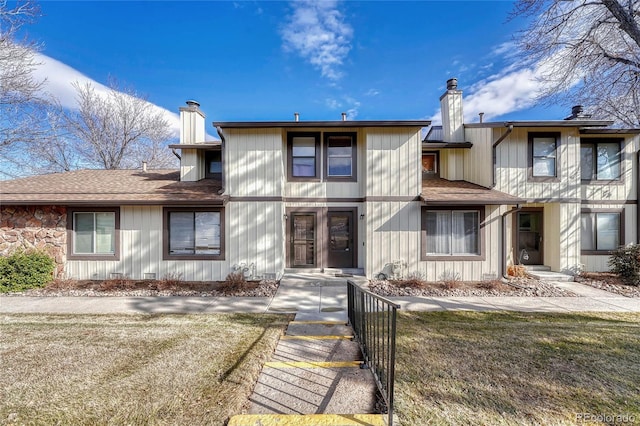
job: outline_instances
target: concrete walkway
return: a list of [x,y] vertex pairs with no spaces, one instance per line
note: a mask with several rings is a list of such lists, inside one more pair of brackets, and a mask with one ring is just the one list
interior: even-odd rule
[[[316,274],[287,274],[281,281],[275,297],[166,297],[42,297],[0,296],[0,313],[77,313],[100,314],[129,313],[229,313],[233,312],[254,313],[295,313],[297,321],[318,319],[346,321],[346,295],[345,286],[347,278],[366,285],[365,277],[341,278]],[[389,299],[401,305],[403,310],[420,311],[469,310],[482,311],[573,312],[595,311],[616,312],[640,312],[640,298],[627,298],[575,282],[559,282],[554,284],[580,295],[580,297],[393,297]]]

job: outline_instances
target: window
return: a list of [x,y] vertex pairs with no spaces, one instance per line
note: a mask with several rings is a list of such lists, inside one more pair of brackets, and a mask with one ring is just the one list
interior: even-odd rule
[[68,242],[70,246],[69,255],[69,259],[81,260],[85,259],[102,260],[118,260],[119,256],[118,246],[119,242],[119,209],[114,208],[112,209],[100,209],[84,210],[70,209],[68,213],[68,224],[69,235]]
[[460,257],[465,260],[471,257],[475,259],[482,254],[482,243],[481,224],[483,220],[483,211],[476,208],[464,208],[452,210],[440,209],[428,209],[424,208],[422,213],[423,219],[423,260],[435,257]]
[[609,251],[617,249],[621,245],[622,237],[622,213],[618,211],[587,211],[583,211],[581,215],[581,249],[583,253],[588,252],[605,252],[607,255]]
[[288,136],[288,166],[288,181],[339,181],[356,182],[357,166],[356,133],[324,133],[324,145],[320,146],[321,132],[290,132]]
[[222,155],[221,151],[206,151],[205,156],[205,162],[206,166],[205,173],[205,177],[208,179],[222,180]]
[[288,172],[290,180],[320,180],[319,154],[320,150],[319,141],[320,137],[318,133],[290,133],[288,137]]
[[430,153],[422,153],[422,170],[423,178],[427,178],[438,177],[438,154],[434,152]]
[[356,171],[356,133],[351,133],[341,134],[325,133],[325,144],[326,180],[344,180],[355,181]]
[[597,140],[583,139],[581,142],[580,155],[581,153],[581,179],[584,181],[609,181],[621,179],[621,144],[619,140],[612,141],[610,140]]
[[558,167],[558,147],[559,133],[529,133],[529,147],[530,155],[529,168],[530,166],[529,176],[535,180],[541,179],[556,178],[558,175],[557,165]]
[[202,260],[211,259],[215,260],[224,258],[224,238],[223,234],[224,224],[224,213],[223,209],[203,208],[196,209],[178,208],[165,208],[164,213],[165,236],[164,234],[165,258],[178,259]]

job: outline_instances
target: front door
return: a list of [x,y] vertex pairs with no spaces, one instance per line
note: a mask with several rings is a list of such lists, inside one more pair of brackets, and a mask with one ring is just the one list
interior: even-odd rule
[[291,235],[290,265],[293,267],[309,268],[316,267],[316,246],[315,242],[316,218],[316,214],[312,213],[292,213],[290,237]]
[[355,263],[354,230],[354,211],[329,211],[327,215],[328,235],[328,241],[327,266],[331,268],[353,268]]
[[517,213],[516,223],[517,225],[517,258],[518,262],[524,265],[539,265],[543,264],[543,234],[542,211],[522,211]]

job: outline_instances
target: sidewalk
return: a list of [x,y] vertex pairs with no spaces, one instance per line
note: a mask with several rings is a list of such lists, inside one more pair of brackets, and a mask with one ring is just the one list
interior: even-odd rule
[[[346,280],[350,279],[360,284],[366,283],[365,277],[341,278],[316,274],[288,274],[281,280],[279,289],[274,297],[198,297],[168,296],[154,297],[40,297],[0,296],[0,313],[84,313],[88,314],[141,313],[295,313],[297,321],[318,319],[346,321]],[[484,311],[567,312],[601,311],[608,312],[640,312],[640,298],[627,298],[573,282],[563,282],[556,285],[572,291],[582,297],[391,297],[390,299],[402,306],[402,310],[417,311],[440,311],[461,310]]]

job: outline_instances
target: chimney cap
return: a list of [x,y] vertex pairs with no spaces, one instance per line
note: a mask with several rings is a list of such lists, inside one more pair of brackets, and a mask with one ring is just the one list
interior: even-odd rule
[[458,82],[457,78],[451,78],[447,80],[447,90],[457,90]]
[[584,109],[582,105],[576,105],[572,107],[571,112],[572,115],[577,116],[584,112]]
[[194,100],[187,100],[186,103],[189,107],[199,107],[200,105],[200,103]]

